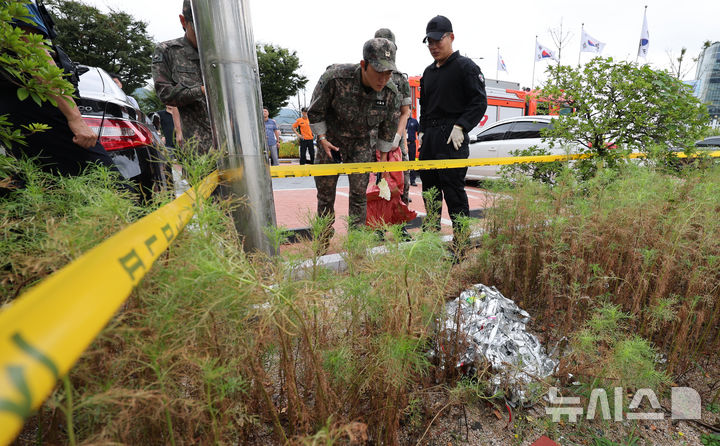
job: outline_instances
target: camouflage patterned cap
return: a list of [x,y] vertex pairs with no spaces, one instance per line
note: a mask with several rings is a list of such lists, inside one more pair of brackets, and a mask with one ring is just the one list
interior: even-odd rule
[[397,43],[395,41],[395,36],[393,32],[390,29],[386,28],[381,28],[376,31],[374,37],[377,38],[384,38],[389,40],[393,43]]
[[395,64],[396,47],[392,42],[384,38],[374,38],[365,42],[363,49],[363,59],[367,61],[377,72],[393,71],[397,71]]
[[183,3],[182,13],[186,20],[192,22],[193,22],[192,10],[191,5],[191,0],[184,0]]

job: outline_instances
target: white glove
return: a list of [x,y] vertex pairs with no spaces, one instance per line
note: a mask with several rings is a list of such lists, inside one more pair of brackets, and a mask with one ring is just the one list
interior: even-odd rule
[[402,137],[399,133],[396,133],[394,138],[392,142],[392,149],[394,149],[398,147],[401,141]]
[[422,146],[422,141],[424,133],[425,132],[419,132],[417,135],[417,140],[416,138],[417,144],[417,146],[420,147]]
[[382,178],[380,182],[378,184],[379,192],[379,196],[387,201],[390,201],[391,196],[391,192],[390,191],[389,186],[385,178]]
[[446,143],[447,144],[452,143],[456,151],[458,151],[464,140],[464,135],[462,127],[458,125],[454,125],[451,133]]

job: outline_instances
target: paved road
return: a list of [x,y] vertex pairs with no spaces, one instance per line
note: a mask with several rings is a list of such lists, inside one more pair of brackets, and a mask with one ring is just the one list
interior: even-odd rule
[[[309,219],[315,215],[317,205],[315,184],[313,178],[309,177],[299,178],[281,178],[273,179],[273,190],[277,222],[279,226],[293,229],[307,227]],[[336,218],[335,229],[340,234],[345,233],[346,229],[345,218],[348,214],[348,205],[349,191],[347,175],[341,175],[338,182],[335,206]],[[472,216],[478,216],[479,210],[491,206],[496,196],[471,185],[466,186]],[[418,185],[410,188],[410,197],[412,201],[408,206],[422,217],[426,214],[423,202],[420,182],[418,179]],[[451,222],[444,204],[442,220],[443,232],[451,232]]]
[[[315,183],[313,177],[300,177],[296,178],[272,178],[273,190],[278,191],[276,190],[309,189],[315,189]],[[338,187],[349,187],[347,175],[340,175],[338,182]]]

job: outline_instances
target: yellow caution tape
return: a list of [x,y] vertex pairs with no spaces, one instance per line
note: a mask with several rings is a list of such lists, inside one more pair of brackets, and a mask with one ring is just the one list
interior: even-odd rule
[[[276,178],[337,175],[338,174],[352,174],[376,172],[388,172],[410,170],[444,169],[476,166],[499,165],[577,160],[591,158],[592,154],[576,154],[574,155],[553,155],[518,157],[479,158],[411,161],[327,164],[303,165],[284,165],[270,167],[271,177]],[[645,153],[632,153],[627,157],[632,158],[646,157]],[[716,157],[720,156],[720,151],[706,153],[707,156]],[[678,158],[688,157],[683,153],[677,153]]]
[[[9,444],[21,429],[25,418],[40,405],[54,387],[58,379],[66,374],[79,357],[112,317],[153,264],[175,238],[195,213],[199,201],[194,187],[174,201],[119,232],[29,290],[0,312],[0,445]],[[197,187],[200,195],[208,197],[217,184],[219,175],[215,171]]]

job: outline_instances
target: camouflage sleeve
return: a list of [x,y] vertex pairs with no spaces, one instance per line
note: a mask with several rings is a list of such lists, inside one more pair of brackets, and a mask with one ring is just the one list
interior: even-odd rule
[[327,117],[334,93],[334,87],[335,83],[332,77],[332,73],[329,69],[321,77],[316,86],[312,96],[311,103],[308,109],[308,116],[312,132],[316,135],[323,135],[327,133]]
[[400,115],[401,98],[393,94],[388,102],[392,104],[392,105],[388,107],[388,112],[384,120],[380,124],[378,134],[378,140],[376,148],[381,152],[388,152],[392,150],[393,140],[397,131],[397,126]]
[[403,106],[410,106],[412,102],[410,86],[408,80],[402,75],[402,81],[398,88],[402,97],[401,104]]
[[173,64],[164,45],[158,45],[152,57],[152,75],[156,92],[161,101],[166,105],[179,106],[183,106],[198,101],[203,101],[204,95],[200,85],[194,86],[189,86],[182,83],[174,83],[173,78]]

